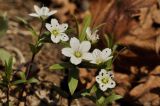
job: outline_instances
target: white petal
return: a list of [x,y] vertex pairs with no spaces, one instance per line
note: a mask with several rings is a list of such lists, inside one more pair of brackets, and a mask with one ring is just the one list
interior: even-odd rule
[[82,52],[88,52],[91,47],[91,43],[88,41],[83,41],[80,45],[79,51],[80,50]]
[[60,36],[57,36],[51,35],[51,40],[55,43],[59,43],[60,41]]
[[102,81],[101,76],[96,76],[96,81],[97,83],[101,83],[101,79]]
[[36,13],[40,14],[40,8],[36,5],[34,5],[34,10],[35,8]]
[[93,58],[92,54],[90,53],[84,53],[83,55],[83,59],[88,60],[92,60]]
[[48,31],[49,29],[50,33],[52,31],[52,27],[51,24],[46,23],[46,25],[45,25]]
[[55,27],[53,28],[57,27],[56,28],[59,27],[59,24],[57,19],[52,19],[51,22],[52,27]]
[[113,71],[109,71],[107,72],[110,77],[113,78],[114,78],[114,76]]
[[43,15],[47,15],[49,11],[50,10],[46,7],[42,7],[41,9],[41,13],[39,14]]
[[87,36],[91,36],[91,31],[90,27],[87,27],[86,32]]
[[56,11],[58,10],[53,10],[55,11],[50,11],[48,14],[48,16],[50,16],[58,12]]
[[101,56],[101,51],[98,49],[94,49],[93,53],[93,57],[96,58]]
[[108,88],[109,87],[104,84],[99,84],[99,86],[102,91],[106,91]]
[[35,13],[32,13],[28,15],[31,15],[29,16],[36,17],[41,17],[39,15]]
[[114,88],[116,85],[115,81],[114,81],[111,79],[110,78],[108,85],[107,83],[108,88]]
[[95,59],[94,58],[91,62],[90,60],[90,63],[95,64],[97,64]]
[[102,55],[105,59],[106,58],[110,56],[112,52],[111,49],[107,48],[102,51]]
[[72,39],[71,37],[70,44],[71,48],[75,50],[78,50],[80,45],[80,41],[75,37],[73,37]]
[[104,69],[101,69],[101,71],[99,73],[100,76],[110,76],[106,73],[108,72]]
[[69,39],[69,38],[65,33],[61,33],[61,40],[64,41],[68,41]]
[[108,57],[104,58],[104,61],[107,61],[113,58],[113,56]]
[[63,24],[59,25],[59,28],[60,32],[65,32],[67,30],[68,26],[68,24]]
[[72,56],[74,51],[70,48],[63,48],[61,51],[63,52],[61,53],[67,57],[71,57]]
[[73,55],[70,59],[71,63],[75,65],[77,65],[81,63],[82,59],[81,58],[77,58],[74,56]]

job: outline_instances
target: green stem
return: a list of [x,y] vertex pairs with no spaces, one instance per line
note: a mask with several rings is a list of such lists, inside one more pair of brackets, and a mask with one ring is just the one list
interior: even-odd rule
[[7,86],[7,94],[6,92],[7,98],[7,106],[9,106],[9,86]]
[[[28,80],[30,73],[30,72],[32,69],[32,64],[34,61],[35,57],[37,54],[38,53],[33,53],[32,56],[31,60],[28,65],[27,67],[26,76],[26,80]],[[23,94],[26,89],[26,84],[23,84],[22,90],[20,94],[19,95],[19,100],[23,98]],[[45,21],[42,21],[42,24],[40,30],[39,37],[38,35],[38,40],[39,40],[41,35],[43,31],[43,28],[45,24]],[[26,106],[26,97],[25,99],[25,106]],[[18,102],[18,106],[20,103],[21,102]],[[37,44],[38,43],[34,44],[37,45]],[[37,42],[38,42],[38,41],[37,40]],[[30,63],[31,63],[31,64],[30,65]],[[26,94],[26,96],[27,96],[27,95]]]

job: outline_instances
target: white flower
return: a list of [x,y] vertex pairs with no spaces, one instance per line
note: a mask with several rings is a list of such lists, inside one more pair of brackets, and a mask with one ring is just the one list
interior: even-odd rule
[[90,27],[87,27],[86,31],[87,37],[87,39],[93,43],[96,43],[99,39],[99,35],[97,34],[98,30],[96,30],[93,32],[92,33]]
[[62,50],[62,54],[66,56],[66,57],[70,57],[70,59],[71,63],[77,65],[81,63],[83,59],[86,60],[90,60],[92,59],[92,55],[93,54],[89,53],[88,52],[91,47],[91,43],[88,41],[82,41],[80,44],[80,42],[77,38],[73,37],[72,39],[71,37],[70,44],[71,48],[63,48]]
[[109,88],[114,88],[116,85],[115,81],[111,78],[113,78],[113,72],[112,71],[108,71],[108,72],[104,69],[100,69],[102,70],[98,73],[100,74],[96,76],[96,81],[99,85],[100,89],[103,91],[105,91]]
[[61,39],[63,41],[68,41],[69,39],[69,38],[65,33],[66,29],[67,31],[68,25],[69,24],[59,24],[58,21],[59,20],[53,19],[52,18],[51,23],[52,24],[46,23],[46,27],[51,33],[51,40],[55,43],[59,43]]
[[34,5],[34,8],[36,13],[34,13],[28,14],[31,16],[41,18],[45,20],[45,19],[54,14],[58,11],[57,10],[51,11],[49,11],[49,8],[45,7],[40,8],[36,5]]
[[94,64],[97,64],[98,65],[107,61],[111,59],[113,56],[110,56],[112,53],[111,49],[107,48],[105,49],[102,51],[101,51],[98,49],[94,49],[94,51],[92,53],[93,57],[91,61],[90,62]]

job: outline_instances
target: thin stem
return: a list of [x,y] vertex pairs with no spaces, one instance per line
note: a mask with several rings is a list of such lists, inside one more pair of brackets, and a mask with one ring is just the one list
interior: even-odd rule
[[7,106],[9,106],[9,86],[7,86],[7,94],[6,92],[7,98]]
[[[27,81],[30,75],[30,73],[32,69],[32,64],[34,61],[35,57],[37,54],[38,53],[33,53],[32,56],[31,60],[28,65],[27,68],[26,75],[26,79]],[[26,85],[25,83],[22,87],[22,90],[20,94],[19,95],[19,99],[22,99],[23,98],[23,94],[26,89]],[[42,21],[42,23],[39,34],[38,39],[39,40],[41,35],[43,31],[43,28],[45,24],[45,21]],[[25,99],[25,106],[26,106],[26,97]],[[20,103],[19,101],[18,106]],[[26,94],[26,96],[27,96],[27,95]]]
[[68,98],[68,106],[71,106],[72,100],[71,98]]

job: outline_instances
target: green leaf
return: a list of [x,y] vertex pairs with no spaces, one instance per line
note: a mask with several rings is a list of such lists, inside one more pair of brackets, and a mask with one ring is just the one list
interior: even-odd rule
[[5,15],[1,15],[0,18],[0,37],[4,36],[6,34],[8,27],[8,21],[6,16]]
[[11,57],[10,53],[3,49],[0,49],[0,59],[4,65],[5,63],[5,61],[9,61],[10,56]]
[[26,80],[26,77],[25,72],[20,72],[20,76],[22,80]]
[[85,40],[86,34],[86,30],[89,25],[90,25],[91,21],[91,15],[89,15],[85,17],[83,23],[82,29],[80,34],[79,37],[80,41],[81,41]]
[[73,68],[69,70],[69,73],[68,84],[71,95],[73,95],[77,87],[78,83],[78,73],[79,73],[77,68]]
[[14,81],[12,84],[16,85],[21,84],[23,84],[27,82],[26,80],[16,80],[18,81]]
[[9,82],[10,82],[12,71],[13,60],[11,56],[8,61],[5,61],[5,77],[8,83]]
[[61,64],[55,64],[51,66],[48,68],[51,70],[61,70],[66,68]]
[[38,83],[39,81],[35,78],[31,78],[26,82],[29,83]]
[[115,101],[122,98],[122,96],[118,95],[117,95],[114,93],[113,93],[108,97],[106,98],[105,103],[106,105],[113,102],[114,101]]
[[91,88],[90,93],[91,94],[92,94],[96,93],[97,89],[98,89],[96,85],[95,85]]
[[106,106],[104,104],[106,99],[104,98],[106,97],[102,96],[96,101],[96,105],[99,106]]
[[62,62],[64,63],[56,64],[55,64],[49,67],[50,70],[61,70],[74,67],[73,65],[67,62]]

